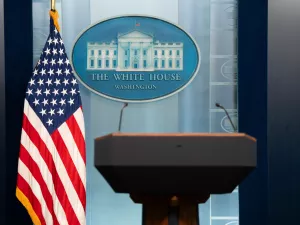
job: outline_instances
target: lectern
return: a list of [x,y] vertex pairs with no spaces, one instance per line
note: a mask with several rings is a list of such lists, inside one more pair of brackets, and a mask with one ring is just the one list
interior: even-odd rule
[[211,194],[220,194],[231,193],[256,166],[256,139],[250,136],[242,133],[162,133],[114,133],[95,139],[95,166],[116,193],[129,193],[131,198],[134,202],[143,204],[143,225],[199,225],[198,204],[205,203]]

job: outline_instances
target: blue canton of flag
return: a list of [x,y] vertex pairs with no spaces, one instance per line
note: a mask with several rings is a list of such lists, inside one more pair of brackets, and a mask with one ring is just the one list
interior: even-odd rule
[[30,80],[26,93],[26,99],[44,124],[44,125],[48,130],[50,134],[55,130],[71,115],[81,106],[81,101],[79,93],[79,88],[76,80],[73,74],[72,68],[66,54],[63,42],[59,33],[54,25],[53,20],[51,20],[50,33],[46,43],[44,47],[43,52],[33,72],[33,76]]

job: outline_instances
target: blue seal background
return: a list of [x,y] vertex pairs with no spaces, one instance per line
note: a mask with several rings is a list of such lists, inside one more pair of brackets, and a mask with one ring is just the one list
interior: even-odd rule
[[[169,22],[155,18],[143,16],[126,16],[109,19],[92,26],[80,35],[73,47],[72,54],[72,64],[77,75],[82,82],[91,89],[100,94],[112,99],[123,101],[135,101],[139,102],[160,99],[169,96],[173,93],[180,91],[196,74],[200,60],[200,56],[196,45],[190,36],[183,30]],[[135,30],[154,35],[154,41],[167,42],[182,42],[184,46],[183,49],[183,70],[162,71],[158,70],[152,71],[127,71],[91,70],[87,71],[87,42],[106,42],[117,41],[118,34],[129,32]],[[122,73],[126,74],[139,73],[143,73],[145,81],[116,81],[113,76],[114,73]],[[172,74],[176,73],[180,74],[181,81],[150,81],[148,74]],[[127,85],[126,84],[138,85],[153,84],[158,88],[152,90],[141,89],[121,90],[115,89],[114,85]],[[93,73],[106,73],[109,77],[109,81],[93,81],[91,77]],[[136,22],[141,25],[136,27]]]

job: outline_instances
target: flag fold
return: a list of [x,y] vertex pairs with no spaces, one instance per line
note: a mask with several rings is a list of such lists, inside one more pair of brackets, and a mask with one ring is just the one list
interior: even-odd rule
[[35,225],[86,225],[86,219],[85,213],[86,205],[86,161],[84,120],[79,87],[68,58],[66,54],[64,44],[59,32],[58,20],[58,15],[56,11],[50,13],[50,33],[46,42],[39,60],[33,71],[32,76],[28,83],[24,105],[22,130],[18,165],[18,169],[16,195],[19,201],[23,204]]

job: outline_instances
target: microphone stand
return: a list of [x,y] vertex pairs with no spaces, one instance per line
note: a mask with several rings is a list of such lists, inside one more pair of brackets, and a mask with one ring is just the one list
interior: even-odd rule
[[124,103],[123,107],[122,108],[120,113],[119,124],[118,132],[122,131],[121,130],[122,120],[124,107],[125,109],[128,105],[128,103]]
[[227,117],[229,120],[234,131],[235,132],[237,132],[237,130],[234,125],[232,121],[230,116],[229,115],[227,111],[223,106],[218,103],[214,104],[216,105],[216,107],[220,108],[224,111],[227,116]]

